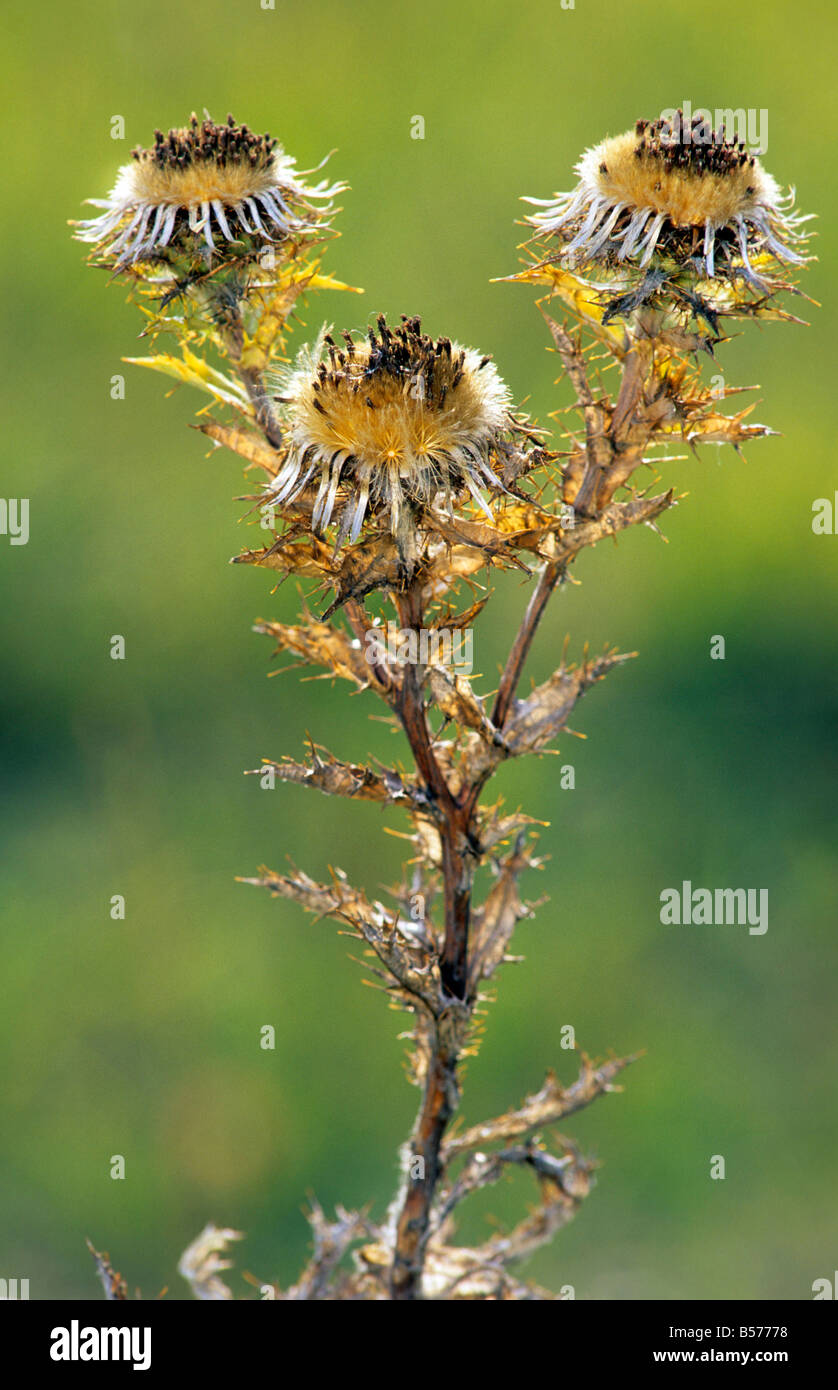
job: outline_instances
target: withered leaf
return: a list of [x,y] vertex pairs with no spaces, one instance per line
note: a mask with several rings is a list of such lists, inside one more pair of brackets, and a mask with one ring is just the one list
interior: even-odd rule
[[753,405],[730,417],[710,410],[700,418],[691,420],[685,429],[686,438],[690,444],[700,443],[729,444],[737,446],[751,439],[776,434],[774,430],[761,424],[745,424],[746,417],[755,409]]
[[494,806],[478,808],[477,817],[477,832],[481,849],[485,852],[506,841],[524,831],[536,826],[545,827],[548,822],[538,820],[519,811],[505,815],[500,815],[500,803]]
[[563,729],[577,701],[591,686],[600,680],[612,669],[633,657],[634,653],[621,654],[611,651],[575,667],[559,667],[547,681],[536,687],[526,699],[515,701],[504,727],[507,748],[514,755],[539,751]]
[[444,1161],[448,1162],[459,1153],[495,1142],[507,1142],[548,1126],[589,1105],[601,1094],[620,1089],[615,1083],[616,1078],[625,1068],[638,1059],[639,1054],[593,1062],[583,1053],[581,1057],[581,1069],[576,1081],[565,1087],[551,1069],[540,1090],[528,1096],[518,1109],[473,1126],[448,1140],[443,1149]]
[[123,1276],[112,1268],[107,1252],[98,1252],[88,1238],[86,1242],[88,1249],[94,1260],[97,1272],[102,1283],[106,1299],[110,1301],[126,1301],[128,1297],[127,1285]]
[[333,1275],[352,1245],[362,1240],[368,1240],[374,1232],[365,1214],[336,1207],[336,1221],[330,1222],[317,1201],[313,1199],[308,1218],[312,1230],[314,1247],[313,1255],[297,1283],[279,1296],[282,1301],[315,1301],[335,1296],[330,1287]]
[[329,548],[315,537],[307,535],[285,536],[278,539],[270,546],[246,550],[231,558],[230,564],[248,564],[276,571],[285,576],[293,574],[303,577],[321,578],[328,563]]
[[497,867],[497,877],[484,902],[474,913],[470,950],[470,992],[475,993],[481,980],[488,978],[503,960],[517,923],[524,918],[532,915],[533,907],[522,901],[517,884],[523,870],[539,867],[539,862],[530,856],[525,846],[525,836],[521,834],[511,852],[500,861]]
[[[511,521],[502,530],[500,524],[491,526],[488,522],[474,521],[460,517],[455,520],[440,511],[430,511],[427,516],[428,528],[437,531],[451,546],[471,548],[482,557],[480,562],[483,566],[491,560],[505,562],[528,573],[527,567],[515,553],[516,534],[514,525]],[[535,508],[526,508],[530,520],[535,511]],[[527,528],[519,525],[518,530],[522,531]]]
[[335,591],[335,597],[322,616],[327,618],[350,599],[360,600],[369,593],[385,588],[399,588],[406,578],[405,566],[391,538],[387,535],[373,538],[369,541],[354,546],[341,553],[328,576],[328,581]]
[[243,1238],[243,1233],[227,1228],[219,1228],[210,1222],[183,1253],[178,1266],[179,1273],[189,1284],[195,1297],[200,1300],[211,1301],[233,1300],[234,1294],[220,1276],[222,1272],[232,1268],[233,1261],[225,1257],[231,1242]]
[[350,680],[360,689],[381,684],[376,667],[368,661],[366,651],[357,638],[351,638],[341,629],[326,622],[313,620],[303,624],[293,625],[261,620],[254,625],[254,631],[274,638],[278,650],[291,652],[306,662],[326,668],[337,677]]
[[445,716],[462,726],[476,731],[490,744],[503,746],[503,737],[487,717],[481,701],[474,693],[469,680],[463,675],[456,674],[443,665],[432,665],[427,668],[427,681],[433,701]]
[[274,477],[282,457],[265,442],[263,438],[253,431],[224,425],[212,419],[198,422],[194,427],[218,444],[222,445],[235,452],[250,464],[258,466],[270,477]]
[[263,776],[266,768],[272,768],[277,779],[312,787],[326,794],[385,803],[408,802],[413,798],[413,787],[394,770],[388,768],[383,775],[362,764],[352,764],[341,761],[321,746],[312,744],[312,758],[310,764],[299,763],[286,755],[280,763],[264,758],[262,767],[250,771],[247,775]]
[[413,924],[387,911],[380,902],[369,900],[363,892],[351,887],[343,870],[333,869],[331,884],[318,883],[293,865],[289,874],[281,875],[262,867],[258,877],[239,879],[242,883],[267,889],[270,893],[296,902],[318,917],[328,916],[343,922],[364,939],[387,968],[397,984],[409,994],[421,999],[435,1014],[441,1009],[444,999],[434,955],[424,940],[414,931]]

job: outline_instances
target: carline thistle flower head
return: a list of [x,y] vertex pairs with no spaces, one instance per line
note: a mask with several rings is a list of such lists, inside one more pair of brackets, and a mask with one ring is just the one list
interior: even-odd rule
[[779,262],[802,264],[800,224],[808,219],[793,211],[794,189],[783,197],[778,184],[741,142],[727,139],[724,127],[712,132],[699,112],[688,125],[679,110],[674,120],[637,121],[634,130],[605,140],[585,152],[576,167],[580,182],[575,189],[546,200],[525,198],[542,210],[528,218],[539,240],[555,236],[559,244],[555,258],[571,264],[598,262],[615,265],[627,261],[644,268],[656,253],[681,265],[691,263],[705,277],[742,275],[756,289],[766,288],[752,267],[752,260],[766,253]]
[[364,342],[345,332],[341,350],[328,334],[283,384],[282,404],[287,430],[286,456],[269,489],[268,502],[274,505],[293,502],[309,487],[316,490],[311,519],[312,531],[323,532],[340,504],[338,543],[357,540],[367,515],[383,514],[396,541],[404,548],[416,513],[440,501],[451,511],[452,498],[467,491],[492,519],[480,489],[501,494],[505,489],[492,467],[492,452],[506,432],[515,428],[509,413],[510,395],[490,358],[443,338],[434,340],[422,333],[419,318],[403,318],[400,326],[391,330],[382,314]]
[[99,217],[75,223],[77,239],[90,243],[120,271],[139,262],[162,258],[168,247],[202,248],[207,259],[218,253],[218,238],[227,243],[246,237],[249,244],[263,245],[295,237],[323,225],[322,219],[332,210],[328,201],[347,186],[341,183],[306,186],[291,159],[269,134],[257,135],[228,115],[226,124],[219,125],[207,118],[201,123],[193,112],[189,126],[164,133],[157,129],[153,147],[134,149],[131,163],[122,167],[109,197],[86,200],[103,211]]

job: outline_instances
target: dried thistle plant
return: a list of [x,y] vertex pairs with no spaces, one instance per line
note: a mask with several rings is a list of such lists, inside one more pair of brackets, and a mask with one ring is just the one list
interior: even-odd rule
[[[805,261],[803,220],[758,163],[721,131],[702,135],[679,120],[646,122],[587,151],[576,190],[544,201],[531,219],[525,267],[507,279],[547,290],[539,305],[571,391],[579,427],[567,425],[551,451],[541,433],[512,411],[509,394],[489,357],[423,333],[417,317],[389,327],[381,315],[365,340],[347,332],[340,347],[327,331],[290,361],[286,324],[301,293],[345,286],[320,272],[318,255],[341,184],[307,186],[269,136],[195,118],[134,155],[96,219],[76,224],[78,237],[92,244],[91,260],[127,281],[147,317],[147,336],[174,335],[178,352],[158,352],[138,362],[198,387],[225,416],[202,415],[199,427],[209,439],[238,453],[262,480],[250,499],[273,539],[235,558],[309,585],[299,623],[261,622],[276,648],[371,693],[405,734],[413,760],[408,767],[356,764],[314,744],[305,760],[265,761],[256,772],[341,797],[374,801],[407,818],[413,851],[388,905],[370,898],[339,869],[320,882],[296,867],[243,879],[335,922],[359,940],[391,1003],[411,1018],[409,1076],[422,1093],[416,1123],[401,1151],[401,1183],[383,1219],[337,1208],[334,1222],[313,1206],[313,1257],[294,1287],[262,1286],[262,1297],[282,1299],[550,1299],[555,1295],[519,1282],[515,1268],[571,1219],[591,1188],[593,1164],[555,1126],[613,1089],[631,1057],[582,1061],[578,1079],[565,1086],[553,1074],[513,1109],[467,1128],[451,1129],[460,1101],[460,1062],[479,1042],[488,981],[509,956],[515,926],[535,909],[520,891],[520,878],[539,866],[533,820],[484,797],[493,774],[508,759],[543,753],[565,728],[581,696],[627,657],[614,651],[561,664],[548,680],[517,696],[537,626],[580,552],[638,523],[651,527],[677,501],[672,487],[638,486],[635,475],[675,442],[741,445],[772,431],[722,406],[736,388],[708,389],[698,362],[725,342],[728,319],[791,320],[777,296],[795,289],[788,269]],[[491,598],[484,581],[492,568],[513,568],[532,579],[532,593],[493,694],[480,693],[450,657],[450,637],[470,628]],[[457,1208],[517,1165],[533,1171],[540,1205],[511,1230],[470,1249],[455,1242]],[[181,1271],[200,1298],[227,1298],[225,1249],[237,1233],[208,1227],[181,1260]],[[618,387],[606,389],[603,366],[616,366]],[[106,1289],[125,1287],[102,1261]]]

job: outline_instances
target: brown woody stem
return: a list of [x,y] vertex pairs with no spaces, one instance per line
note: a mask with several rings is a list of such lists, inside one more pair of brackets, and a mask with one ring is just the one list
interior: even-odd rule
[[[421,1297],[422,1273],[432,1205],[441,1170],[440,1155],[445,1131],[458,1102],[457,1066],[459,1055],[458,1030],[450,1021],[465,1005],[468,977],[468,939],[473,871],[469,846],[470,811],[454,797],[433,753],[419,674],[416,664],[406,663],[396,706],[421,776],[437,807],[442,848],[445,913],[445,938],[439,967],[443,989],[453,999],[433,1020],[430,1052],[422,1104],[411,1141],[411,1157],[421,1159],[419,1178],[410,1176],[398,1220],[390,1289],[394,1300],[413,1300]],[[402,628],[420,631],[424,618],[420,584],[415,584],[396,598]]]
[[[462,1024],[470,1012],[469,965],[469,932],[474,871],[477,862],[474,814],[489,771],[473,779],[459,795],[453,794],[435,756],[427,720],[420,671],[414,663],[406,663],[401,683],[390,697],[409,741],[419,774],[435,806],[441,841],[446,930],[440,960],[440,978],[444,990],[441,1008],[431,1014],[423,1098],[410,1143],[409,1172],[397,1220],[390,1286],[391,1297],[399,1302],[421,1298],[424,1261],[436,1192],[445,1166],[444,1134],[459,1102],[457,1070],[462,1043]],[[537,629],[568,562],[566,555],[561,561],[545,561],[504,667],[492,713],[492,724],[503,730]],[[590,391],[581,354],[562,326],[552,325],[556,344],[568,367],[586,423],[586,479],[590,496],[585,509],[596,510],[597,487],[612,458],[602,410]],[[420,633],[424,619],[421,585],[418,580],[395,597],[402,628]],[[349,612],[357,633],[361,619],[360,611]],[[627,392],[621,398],[632,418]],[[414,1162],[419,1159],[419,1177],[413,1177]]]
[[[466,998],[468,934],[473,870],[469,845],[471,807],[460,803],[452,794],[434,756],[425,714],[425,709],[418,669],[412,662],[404,666],[404,675],[397,707],[420,773],[439,810],[442,848],[445,907],[445,938],[440,964],[442,983],[449,994],[460,1001]],[[415,584],[397,599],[402,628],[420,631],[423,620],[421,589]]]
[[562,574],[564,565],[548,561],[541,570],[536,588],[532,595],[509,655],[500,682],[492,714],[492,722],[499,729],[503,728],[527,657],[539,623],[555,587]]
[[420,1176],[414,1179],[411,1172],[406,1178],[407,1187],[398,1219],[391,1278],[391,1295],[395,1301],[415,1300],[421,1297],[424,1259],[432,1205],[441,1172],[440,1156],[444,1134],[458,1102],[457,1068],[458,1051],[454,1032],[436,1020],[422,1106],[410,1143],[412,1160],[421,1158]]

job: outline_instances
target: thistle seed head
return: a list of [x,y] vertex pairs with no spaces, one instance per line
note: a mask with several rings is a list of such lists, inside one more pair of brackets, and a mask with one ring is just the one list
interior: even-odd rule
[[442,338],[434,340],[422,333],[419,318],[403,318],[400,326],[392,330],[381,315],[365,341],[345,334],[342,349],[327,335],[282,386],[288,442],[286,457],[269,489],[269,501],[276,505],[293,502],[309,485],[316,490],[311,529],[322,533],[341,505],[337,542],[357,540],[368,514],[385,514],[391,533],[402,543],[417,513],[440,499],[451,509],[452,498],[468,491],[491,518],[481,491],[500,493],[505,490],[491,463],[494,446],[511,426],[509,393],[489,358]]
[[800,264],[804,259],[799,249],[804,237],[799,225],[808,219],[793,211],[794,190],[783,196],[777,183],[740,141],[727,139],[724,128],[710,132],[700,114],[687,126],[679,111],[677,120],[638,121],[633,131],[607,139],[586,152],[575,168],[580,181],[574,190],[549,200],[525,199],[542,208],[528,219],[538,239],[555,238],[559,244],[556,258],[570,264],[631,262],[645,268],[656,254],[681,266],[691,263],[701,277],[742,275],[757,288],[765,288],[751,265],[756,256],[767,254],[778,262]]
[[322,226],[324,217],[332,210],[328,201],[347,186],[339,183],[307,186],[289,158],[270,134],[256,135],[229,115],[226,124],[217,125],[208,118],[201,123],[193,112],[189,126],[167,132],[156,131],[154,146],[134,149],[132,162],[123,167],[108,198],[86,200],[103,211],[99,217],[75,223],[77,238],[91,244],[120,271],[142,260],[153,260],[181,242],[202,244],[208,257],[219,254],[218,237],[224,242],[238,241],[244,236],[257,245],[285,240]]

